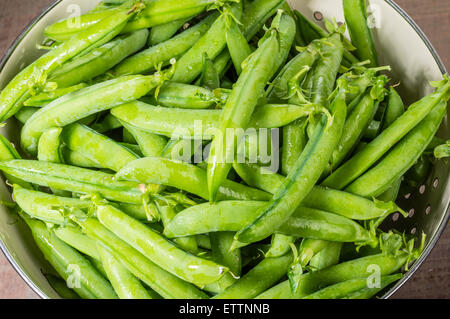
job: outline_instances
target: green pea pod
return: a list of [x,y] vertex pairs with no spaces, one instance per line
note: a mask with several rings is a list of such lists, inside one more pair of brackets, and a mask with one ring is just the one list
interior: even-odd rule
[[272,102],[276,102],[287,99],[289,95],[289,81],[301,70],[306,67],[310,68],[315,62],[318,50],[317,52],[312,46],[297,55],[285,65],[285,66],[274,80],[268,91],[268,99]]
[[149,76],[141,76],[126,76],[97,84],[68,94],[54,101],[45,107],[36,112],[25,124],[22,130],[21,139],[23,149],[32,154],[35,154],[37,150],[37,144],[42,132],[51,127],[58,126],[65,126],[75,122],[88,116],[111,108],[117,105],[140,98],[161,83],[161,75]]
[[68,245],[74,248],[78,251],[90,257],[95,259],[100,260],[100,255],[97,246],[96,241],[92,239],[88,236],[82,233],[81,229],[77,226],[67,225],[69,226],[55,228],[54,233],[55,231],[56,236],[63,241]]
[[167,143],[167,139],[163,136],[144,131],[136,128],[123,122],[123,125],[127,130],[134,138],[138,144],[144,156],[148,157],[157,156],[161,155]]
[[343,0],[344,16],[352,42],[356,48],[356,54],[361,61],[370,60],[370,66],[378,66],[378,57],[373,37],[372,31],[369,26],[369,21],[366,0]]
[[343,243],[335,242],[327,242],[327,245],[321,251],[311,258],[310,263],[310,267],[312,271],[323,269],[330,267],[339,263],[340,255]]
[[248,3],[244,8],[244,10],[241,23],[242,23],[242,27],[243,33],[249,42],[263,27],[268,19],[272,17],[284,4],[286,0],[256,0]]
[[[6,138],[2,135],[0,133],[0,161],[4,161],[16,159],[21,159],[21,157],[11,142]],[[8,174],[5,174],[6,179],[11,183],[21,185],[21,186],[29,189],[33,189],[33,186],[29,183]]]
[[181,28],[193,18],[193,16],[189,17],[176,20],[163,24],[158,25],[151,28],[148,40],[148,46],[154,46],[158,44],[166,41],[172,38],[177,32]]
[[74,284],[73,288],[77,294],[86,299],[117,299],[117,296],[108,281],[104,279],[84,257],[75,250],[57,238],[55,234],[50,230],[46,226],[43,222],[24,217],[25,220],[32,232],[34,240],[45,257],[63,279],[67,281],[70,279],[71,272],[75,272],[78,282]]
[[59,87],[65,87],[85,81],[88,81],[105,73],[123,60],[141,49],[145,46],[145,42],[148,36],[148,30],[141,30],[125,35],[121,36],[114,40],[100,47],[95,49],[90,52],[63,65],[51,74],[49,81],[56,82]]
[[281,157],[281,166],[283,175],[288,175],[294,166],[296,161],[300,156],[304,149],[307,143],[306,127],[308,123],[306,119],[300,119],[288,125],[283,128],[283,145]]
[[176,108],[195,109],[204,109],[212,107],[216,104],[216,97],[212,91],[204,87],[191,85],[172,82],[166,82],[161,88],[157,98],[150,104]]
[[[142,130],[159,134],[164,135],[173,139],[186,138],[193,138],[209,140],[220,125],[222,110],[184,109],[162,107],[154,106],[138,101],[134,101],[116,107],[111,110],[111,114],[120,120]],[[281,105],[274,105],[268,104],[259,106],[252,115],[249,122],[248,127],[256,129],[263,128],[274,128],[281,127],[290,123],[299,118],[307,116],[321,109],[317,107],[301,106],[285,104]]]
[[224,274],[228,272],[228,268],[207,260],[195,256],[185,252],[166,239],[156,232],[111,206],[98,206],[96,210],[98,219],[103,225],[156,264],[180,278],[201,287],[219,280]]
[[164,65],[168,64],[172,58],[177,59],[193,46],[209,29],[214,22],[218,18],[218,13],[213,13],[202,21],[170,39],[140,52],[128,58],[123,61],[113,69],[113,74],[119,75],[128,74],[137,74],[152,71],[162,63]]
[[403,115],[396,120],[377,137],[359,152],[346,162],[325,180],[321,185],[337,189],[343,189],[360,176],[378,160],[432,111],[442,100],[446,101],[448,98],[447,96],[450,89],[450,83],[446,77],[441,87],[435,92],[427,96],[410,106]]
[[378,164],[356,180],[346,188],[346,191],[365,197],[376,197],[386,191],[390,185],[401,177],[408,169],[412,167],[424,151],[436,133],[446,113],[447,103],[442,101],[436,108],[431,111],[427,117],[421,122],[396,145],[389,152]]
[[279,23],[279,54],[278,58],[275,63],[274,75],[278,73],[284,66],[288,58],[288,56],[291,51],[296,33],[296,24],[294,19],[289,14],[284,11],[281,11],[285,14],[282,14]]
[[25,124],[31,117],[34,113],[35,113],[40,109],[37,107],[23,107],[15,114],[15,117],[21,124]]
[[164,298],[173,299],[198,299],[207,298],[207,295],[192,285],[162,269],[156,265],[139,252],[110,232],[97,220],[93,218],[75,219],[86,232],[90,236],[100,241],[107,247],[109,252],[125,266],[130,272],[149,286]]
[[[375,201],[349,193],[315,185],[305,198],[303,204],[308,207],[330,212],[355,220],[368,220],[384,216],[391,213],[401,210],[394,203],[389,201],[385,202]],[[281,175],[275,174],[263,168],[256,165],[234,163],[233,166],[240,177],[250,186],[261,189],[270,193],[275,193],[282,184],[284,179]]]
[[376,103],[369,93],[365,94],[357,105],[348,116],[344,126],[343,134],[336,149],[333,152],[330,162],[330,166],[325,172],[326,175],[333,171],[343,162],[346,157],[359,142],[374,116],[376,108],[375,107]]
[[381,277],[387,275],[397,272],[406,262],[409,256],[405,253],[401,253],[395,256],[388,254],[379,254],[361,258],[346,262],[321,270],[304,274],[299,282],[299,286],[295,294],[291,293],[289,282],[285,281],[277,285],[256,297],[256,299],[296,299],[304,297],[317,291],[320,287],[324,287],[336,284],[345,281],[364,277],[368,275],[367,269],[378,265]]
[[119,120],[109,113],[99,122],[97,122],[92,125],[91,124],[91,128],[100,133],[103,133],[111,131],[122,127],[122,125]]
[[450,141],[448,141],[444,144],[440,145],[435,148],[433,153],[435,157],[435,158],[440,159],[445,158],[450,156]]
[[[252,55],[247,62],[225,105],[221,115],[219,127],[215,132],[208,159],[207,177],[210,200],[214,202],[219,188],[222,183],[226,178],[234,160],[234,155],[236,147],[235,143],[240,141],[236,131],[240,129],[245,129],[249,126],[252,114],[257,104],[260,97],[263,93],[267,82],[272,78],[274,72],[275,58],[279,53],[280,44],[278,37],[278,23],[280,16],[279,14],[274,20],[272,27],[267,33],[267,38]],[[231,131],[232,134],[227,134]]]
[[236,3],[229,7],[225,8],[222,15],[213,23],[209,29],[176,63],[176,67],[175,72],[172,78],[172,81],[182,83],[191,83],[201,73],[203,54],[205,52],[210,59],[214,59],[222,52],[226,45],[226,41],[225,37],[226,31],[226,20],[229,15],[233,16],[237,19],[241,19],[242,10],[242,6],[240,3]]
[[53,91],[49,92],[44,92],[33,96],[24,102],[24,106],[26,106],[41,107],[46,105],[58,98],[70,93],[86,87],[88,85],[84,83],[81,83],[76,85],[60,89],[57,89]]
[[145,288],[142,286],[141,282],[118,261],[103,245],[104,244],[98,243],[98,249],[101,260],[111,284],[119,297],[122,299],[152,299]]
[[279,257],[285,254],[291,250],[291,244],[292,244],[296,241],[297,237],[293,236],[288,236],[281,234],[276,234],[272,235],[272,238],[270,248],[267,252],[265,256],[266,258],[270,258]]
[[229,17],[227,21],[226,38],[227,47],[229,51],[236,71],[239,76],[242,71],[242,63],[251,55],[252,51],[237,22],[233,18]]
[[[150,183],[161,184],[178,188],[201,197],[208,200],[208,192],[206,182],[206,172],[202,169],[193,165],[164,158],[148,157],[134,161],[119,171],[116,175],[117,179],[134,180],[143,183]],[[266,200],[271,196],[263,191],[256,190],[238,183],[230,181],[226,181],[219,191],[222,199]],[[182,179],[179,178],[180,174],[185,177]]]
[[84,155],[78,152],[73,151],[66,147],[63,147],[61,150],[62,156],[64,160],[64,163],[68,165],[81,167],[84,168],[96,168],[101,169],[102,167],[100,164],[88,158]]
[[220,75],[215,66],[214,62],[210,59],[206,53],[203,53],[202,67],[202,71],[200,76],[198,80],[198,84],[205,88],[212,90],[218,89],[220,86]]
[[248,272],[241,278],[223,292],[213,297],[213,299],[250,299],[255,297],[270,287],[284,277],[289,265],[293,261],[292,253],[288,253],[282,256],[274,258],[266,258]]
[[64,128],[62,136],[62,140],[68,148],[83,155],[103,168],[108,168],[114,171],[117,171],[130,162],[138,158],[138,156],[108,137],[96,132],[88,127],[75,123]]
[[[368,282],[368,278],[363,278],[359,279],[354,279],[346,281],[327,287],[312,294],[306,296],[300,299],[341,299],[347,297],[349,294],[351,299],[351,295],[355,293],[360,293],[360,290],[371,289],[367,288]],[[380,281],[384,287],[385,287],[391,283],[397,281],[403,277],[402,273],[389,276],[381,276]],[[371,288],[375,292],[379,289],[375,288]]]
[[321,121],[296,164],[270,202],[258,212],[258,217],[239,231],[235,237],[237,245],[251,243],[265,238],[275,231],[278,227],[282,225],[302,202],[318,180],[341,136],[346,115],[345,94],[341,90],[338,95],[330,107],[332,111],[332,120],[328,120],[326,115],[323,115]]
[[29,97],[29,91],[31,88],[31,92],[40,91],[47,75],[64,63],[90,47],[105,43],[116,36],[123,28],[126,22],[132,18],[134,14],[142,9],[142,5],[136,4],[132,1],[128,1],[124,5],[120,6],[117,12],[105,18],[99,23],[94,25],[79,33],[67,41],[41,57],[21,71],[0,93],[0,122],[12,117],[22,106],[24,101]]
[[142,193],[139,188],[139,184],[131,182],[117,181],[113,175],[97,171],[75,167],[67,165],[29,160],[12,160],[8,161],[0,161],[0,169],[6,173],[34,184],[84,194],[90,194],[97,193],[108,199],[120,202],[142,204]]

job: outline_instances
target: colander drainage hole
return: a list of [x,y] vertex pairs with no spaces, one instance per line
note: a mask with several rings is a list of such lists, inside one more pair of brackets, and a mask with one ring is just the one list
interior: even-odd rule
[[420,194],[424,194],[426,190],[426,186],[425,185],[421,185],[419,189]]
[[425,213],[427,215],[429,215],[431,211],[431,207],[429,204],[426,208]]
[[410,199],[411,195],[411,193],[407,193],[409,194],[404,195],[405,200],[406,199]]
[[415,234],[417,230],[415,226],[414,229],[413,227],[410,232],[413,236]]
[[409,217],[413,217],[415,213],[415,209],[413,207],[411,210],[410,208],[408,215]]
[[394,213],[392,216],[392,219],[395,223],[399,218],[399,213]]
[[437,178],[435,178],[433,183],[433,187],[436,188],[438,187],[439,183],[439,179]]
[[315,11],[313,15],[314,15],[314,18],[318,21],[322,21],[323,19],[323,14],[321,12],[317,11]]

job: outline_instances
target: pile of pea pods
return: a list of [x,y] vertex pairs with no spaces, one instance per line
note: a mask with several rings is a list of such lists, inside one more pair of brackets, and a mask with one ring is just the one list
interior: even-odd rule
[[[406,108],[389,77],[390,66],[379,66],[371,29],[367,25],[366,0],[343,0],[346,24],[327,19],[324,29],[293,9],[283,0],[106,0],[71,24],[68,18],[45,28],[45,54],[18,73],[0,93],[0,120],[20,128],[20,143],[13,144],[0,134],[0,168],[13,192],[13,202],[2,203],[25,220],[39,249],[54,270],[45,275],[62,298],[167,298],[172,299],[209,298],[358,299],[375,297],[403,277],[402,273],[422,252],[426,234],[419,239],[384,227],[385,219],[396,212],[408,216],[395,202],[399,195],[422,184],[434,162],[449,155],[450,143],[435,136],[444,117],[450,95],[450,78],[430,83],[436,91]],[[75,264],[78,285],[67,285],[70,275]],[[351,40],[343,37],[348,28]]]

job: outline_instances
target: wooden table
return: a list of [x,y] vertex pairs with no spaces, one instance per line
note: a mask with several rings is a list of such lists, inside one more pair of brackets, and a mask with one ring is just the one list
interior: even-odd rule
[[[450,227],[448,227],[437,245],[427,260],[411,279],[395,294],[394,298],[450,298]],[[448,69],[450,69],[450,1],[434,0],[397,0],[398,4],[408,12],[429,37],[439,53]],[[45,8],[53,0],[0,0],[0,57],[25,26]],[[4,256],[0,252],[0,298],[37,298],[36,294],[30,289],[9,264]]]

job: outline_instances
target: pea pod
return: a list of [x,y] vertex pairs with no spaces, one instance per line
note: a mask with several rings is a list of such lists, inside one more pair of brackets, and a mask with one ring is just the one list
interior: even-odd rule
[[295,294],[292,294],[289,286],[289,282],[285,281],[270,289],[256,297],[258,299],[299,299],[317,291],[319,287],[326,287],[344,281],[360,278],[368,275],[368,270],[374,265],[379,266],[381,276],[392,274],[399,270],[406,262],[408,258],[408,254],[404,253],[400,253],[399,255],[395,256],[388,254],[379,254],[361,258],[346,262],[321,270],[304,274],[300,280],[298,289]]
[[64,280],[57,276],[55,276],[51,274],[44,274],[48,282],[53,289],[58,293],[61,298],[66,299],[80,299],[80,297],[76,292],[71,289],[67,287],[67,283]]
[[[206,110],[182,109],[161,107],[150,105],[139,101],[135,101],[115,107],[111,110],[111,114],[120,120],[142,130],[167,136],[174,139],[183,138],[201,138],[206,140],[210,139],[214,132],[220,125],[220,121],[223,111],[219,110]],[[283,126],[292,122],[299,118],[307,116],[320,110],[320,108],[313,106],[300,106],[287,104],[279,105],[266,104],[258,107],[253,114],[248,125],[249,128],[259,129],[260,128],[275,128]]]
[[378,66],[378,57],[373,37],[372,31],[368,25],[368,21],[367,5],[365,0],[343,0],[344,16],[352,42],[355,46],[357,55],[361,61],[370,60],[370,66]]
[[108,278],[111,282],[111,284],[119,297],[122,299],[152,299],[146,290],[142,285],[139,280],[126,269],[108,250],[109,249],[99,242],[98,249],[102,263],[105,268]]
[[134,138],[138,144],[144,156],[148,157],[155,156],[160,156],[162,153],[167,143],[167,139],[163,136],[141,130],[131,126],[125,123],[121,123]]
[[331,106],[332,114],[331,124],[324,114],[321,120],[321,123],[314,132],[314,136],[310,139],[305,149],[293,168],[281,186],[272,199],[266,206],[259,210],[257,218],[243,228],[236,234],[235,238],[237,245],[251,243],[266,238],[285,222],[294,211],[302,202],[319,178],[340,138],[346,115],[345,95],[341,90]]
[[[208,192],[206,182],[206,172],[202,169],[193,165],[163,158],[151,157],[147,157],[133,162],[126,166],[117,173],[116,177],[119,179],[134,180],[143,183],[148,183],[161,184],[178,188],[201,197],[208,200]],[[251,188],[235,182],[230,181],[226,181],[219,191],[221,198],[226,199],[266,200],[270,197],[267,193],[257,190]],[[185,177],[182,179],[179,178],[180,174]]]
[[98,206],[96,210],[98,218],[103,225],[156,264],[180,278],[201,287],[206,284],[212,283],[220,279],[229,269],[208,260],[196,257],[185,252],[154,231],[123,213],[119,210],[111,206],[106,205],[104,206]]
[[281,157],[281,166],[283,175],[288,175],[303,151],[307,143],[306,127],[309,122],[305,119],[299,119],[283,128],[283,145]]
[[[56,236],[52,231],[48,230],[46,226],[43,222],[24,217],[32,232],[34,240],[44,255],[44,256],[55,269],[62,278],[67,281],[69,278],[71,271],[77,271],[77,277],[80,284],[73,287],[77,294],[86,299],[117,299],[117,296],[108,281],[103,278],[83,256],[60,240]],[[78,266],[78,270],[73,269],[74,265]]]
[[242,64],[252,52],[252,50],[249,45],[246,39],[242,33],[237,22],[232,18],[230,17],[227,19],[226,38],[227,47],[229,51],[236,71],[239,76],[242,71]]
[[195,109],[204,109],[212,107],[216,104],[216,96],[212,91],[204,87],[172,82],[167,82],[162,86],[158,95],[157,99],[152,98],[150,104],[176,108]]
[[86,232],[90,236],[102,242],[109,249],[108,251],[126,267],[130,272],[149,286],[164,298],[173,299],[195,299],[208,298],[205,294],[194,286],[167,272],[156,265],[136,250],[109,231],[97,220],[93,218],[88,218],[83,220],[74,218]]
[[[0,133],[0,161],[4,161],[16,159],[21,159],[21,157],[11,142],[2,135]],[[32,190],[33,186],[27,182],[26,182],[6,173],[5,172],[5,177],[10,183],[15,184],[21,185],[21,186]]]
[[250,299],[255,297],[262,292],[270,287],[281,279],[285,274],[289,265],[292,261],[292,253],[288,253],[283,256],[272,258],[266,258],[248,272],[241,278],[223,292],[213,297],[213,299]]
[[77,225],[67,225],[67,226],[55,228],[54,231],[57,237],[70,246],[74,248],[80,252],[86,255],[95,259],[100,260],[100,255],[97,246],[96,241],[92,239],[85,234],[84,235]]
[[368,171],[347,187],[346,191],[366,197],[375,197],[383,193],[390,185],[401,177],[414,164],[424,151],[436,133],[446,113],[447,102],[441,102],[430,113],[425,119],[421,122],[407,135],[373,168]]
[[293,244],[297,239],[297,237],[293,236],[289,236],[281,234],[274,234],[272,236],[270,248],[267,252],[266,254],[266,258],[270,258],[279,257],[285,254],[291,250],[291,244]]
[[232,15],[237,19],[241,19],[242,10],[242,6],[240,3],[236,3],[224,9],[224,13],[213,23],[209,29],[176,63],[176,68],[171,81],[182,83],[191,83],[201,73],[203,54],[205,52],[210,59],[214,59],[222,52],[226,45],[226,41],[225,37],[226,31],[226,20],[227,16]]
[[401,279],[404,276],[401,274],[394,274],[396,275],[387,276],[383,276],[380,281],[380,287],[378,287],[370,288],[366,287],[358,291],[355,291],[348,294],[342,297],[342,299],[370,299],[376,295],[378,293],[393,283]]
[[113,175],[97,171],[75,167],[67,165],[29,160],[10,160],[10,161],[0,161],[0,169],[6,173],[35,184],[52,188],[85,194],[97,193],[108,199],[127,203],[142,204],[142,193],[139,189],[139,184],[131,182],[116,181]]
[[286,0],[256,0],[251,2],[247,2],[247,4],[244,8],[244,10],[241,23],[242,23],[242,29],[247,41],[251,40],[263,27],[268,19],[272,17],[284,4]]
[[363,149],[352,157],[325,180],[321,185],[337,189],[343,189],[360,176],[379,159],[392,147],[401,139],[424,118],[440,103],[442,99],[447,100],[447,96],[450,88],[450,84],[447,78],[445,78],[441,87],[436,92],[429,95],[410,106],[404,114],[395,121],[376,138]]
[[111,108],[115,106],[141,97],[157,86],[161,81],[161,75],[149,76],[126,76],[97,84],[68,94],[54,101],[45,107],[36,112],[25,124],[22,130],[21,139],[23,149],[32,154],[35,154],[37,150],[37,144],[42,132],[51,127],[60,126],[65,126],[91,115]]
[[35,113],[40,109],[37,107],[23,107],[15,114],[15,117],[21,124],[25,124],[31,117],[34,113]]
[[448,157],[450,156],[450,141],[445,142],[447,143],[438,146],[434,149],[433,153],[435,157],[435,158],[439,159],[443,158]]
[[136,4],[132,1],[128,1],[124,5],[120,6],[117,12],[104,19],[99,23],[94,25],[79,33],[53,50],[44,55],[21,71],[0,93],[0,122],[12,117],[22,106],[23,101],[30,97],[28,92],[31,86],[32,91],[40,91],[43,82],[48,74],[65,62],[69,60],[85,50],[93,46],[97,46],[107,42],[119,33],[123,28],[126,22],[132,18],[134,14],[142,9],[142,5]]
[[214,261],[225,266],[229,268],[231,272],[235,276],[240,276],[241,274],[242,261],[241,258],[241,253],[239,249],[238,250],[230,251],[230,248],[233,241],[234,233],[232,232],[219,232],[215,233],[211,233],[210,236],[212,252],[212,256]]
[[86,87],[88,85],[84,83],[81,83],[76,85],[59,89],[49,92],[44,92],[31,97],[27,100],[24,102],[24,106],[26,106],[41,107],[46,105],[58,98],[67,94],[78,90]]
[[174,37],[140,52],[128,58],[123,61],[113,69],[113,73],[117,75],[134,74],[153,71],[160,64],[167,65],[172,58],[177,59],[193,46],[209,29],[214,22],[218,18],[218,13],[214,13],[209,16],[194,26],[191,27]]
[[104,133],[116,129],[123,127],[119,120],[109,113],[99,122],[97,122],[92,125],[91,124],[91,128],[100,133]]
[[274,74],[276,74],[283,68],[285,64],[294,42],[294,40],[296,33],[296,26],[294,18],[291,17],[288,12],[283,11],[284,14],[282,14],[279,23],[279,54],[278,59],[276,59],[275,65]]
[[75,123],[64,128],[62,139],[66,146],[73,151],[83,154],[86,157],[96,163],[101,167],[117,171],[130,162],[138,158],[138,156],[108,137],[104,136],[85,126]]
[[[265,87],[267,82],[271,79],[275,70],[275,56],[279,55],[280,45],[278,38],[278,24],[281,17],[278,15],[274,20],[272,27],[266,34],[267,38],[252,55],[247,62],[225,105],[221,115],[220,122],[213,139],[208,160],[207,177],[210,201],[215,201],[218,189],[227,176],[234,158],[233,157],[236,147],[235,142],[239,144],[240,139],[237,135],[236,129],[246,129],[251,122],[251,116]],[[232,132],[232,135],[227,133]]]
[[[208,56],[206,53],[203,53],[202,58],[202,70],[201,74],[198,79],[198,84],[208,89],[213,90],[220,88],[220,75],[218,70],[216,69],[215,64]],[[221,58],[220,55],[215,60]]]

